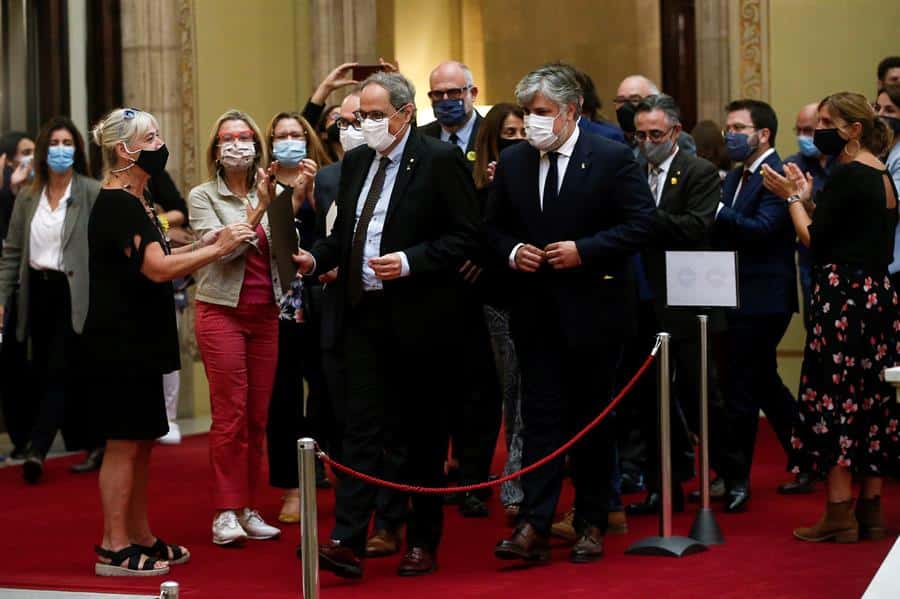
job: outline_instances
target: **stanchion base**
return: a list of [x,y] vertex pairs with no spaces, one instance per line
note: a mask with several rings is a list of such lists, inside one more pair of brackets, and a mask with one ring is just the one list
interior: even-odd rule
[[673,557],[682,557],[707,550],[707,547],[691,538],[678,536],[664,537],[655,536],[657,537],[648,537],[634,543],[626,550],[626,554],[635,555]]
[[693,539],[705,545],[717,545],[725,543],[723,535],[712,510],[708,508],[700,508],[693,523],[689,536]]

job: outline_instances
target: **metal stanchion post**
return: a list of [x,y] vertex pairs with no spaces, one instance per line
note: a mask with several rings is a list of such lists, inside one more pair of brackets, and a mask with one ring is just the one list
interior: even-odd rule
[[302,596],[306,599],[319,599],[319,575],[317,525],[317,511],[315,475],[315,441],[310,438],[300,438],[298,442],[298,460],[300,488],[301,537],[302,582]]
[[700,481],[701,505],[691,529],[690,537],[707,545],[724,543],[724,539],[710,506],[709,417],[708,359],[709,355],[708,344],[708,315],[699,315],[700,353],[700,432],[699,439],[700,461]]
[[179,599],[179,583],[172,581],[162,582],[160,589],[160,599]]
[[671,463],[670,364],[670,334],[663,332],[658,334],[660,349],[658,356],[658,387],[660,438],[660,461],[661,507],[659,536],[645,538],[631,545],[625,553],[629,554],[680,557],[705,550],[706,546],[688,537],[672,536],[672,478]]

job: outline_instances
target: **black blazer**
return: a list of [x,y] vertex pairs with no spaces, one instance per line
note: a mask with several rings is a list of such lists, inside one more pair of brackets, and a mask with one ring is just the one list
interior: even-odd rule
[[[392,327],[401,341],[412,343],[435,342],[438,335],[453,336],[465,320],[457,309],[462,292],[455,273],[464,260],[475,249],[478,214],[474,186],[461,155],[453,146],[421,135],[412,128],[405,147],[390,200],[382,234],[380,254],[402,251],[406,253],[410,269],[410,276],[384,282],[384,291],[391,316]],[[334,285],[337,302],[336,328],[339,332],[347,306],[346,279],[356,218],[355,213],[360,194],[375,154],[371,148],[361,147],[344,154],[337,197],[338,213],[332,235],[316,243],[312,250],[316,263],[316,274],[340,267],[338,278]]]
[[582,131],[570,159],[556,204],[541,209],[539,201],[539,151],[527,144],[518,144],[502,152],[495,175],[486,216],[487,236],[496,258],[505,262],[516,245],[521,242],[543,247],[555,241],[574,240],[583,264],[575,269],[555,271],[546,264],[536,273],[525,273],[510,269],[510,294],[511,328],[524,331],[536,318],[555,318],[570,344],[591,344],[610,334],[630,333],[634,327],[636,293],[630,267],[632,255],[643,248],[651,236],[654,206],[644,173],[640,171],[629,147]]
[[694,332],[697,326],[695,316],[699,311],[680,309],[666,310],[666,285],[665,250],[701,250],[710,248],[710,232],[721,195],[721,183],[717,168],[706,160],[680,150],[674,157],[666,175],[659,204],[654,214],[652,239],[642,254],[643,262],[649,283],[653,293],[655,311],[660,322],[668,331],[676,335]]
[[[473,110],[475,119],[470,137],[468,141],[465,153],[465,161],[470,173],[474,166],[475,148],[475,144],[479,128],[483,119],[477,111]],[[419,130],[424,135],[435,138],[440,139],[442,128],[438,121],[433,121],[419,128]]]
[[[734,197],[744,168],[740,166],[728,173],[723,184],[723,207],[717,216],[713,231],[713,239],[717,248],[737,251],[740,307],[737,313],[747,315],[794,313],[798,311],[798,298],[795,259],[795,234],[785,201],[763,187],[761,167],[751,174],[739,197]],[[782,172],[782,162],[776,151],[763,162],[778,172]]]

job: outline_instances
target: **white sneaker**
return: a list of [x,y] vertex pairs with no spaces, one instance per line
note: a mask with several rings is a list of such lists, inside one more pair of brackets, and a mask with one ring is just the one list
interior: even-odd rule
[[168,424],[169,430],[167,434],[159,438],[158,440],[161,444],[168,445],[173,445],[180,444],[182,440],[181,430],[176,422],[171,421]]
[[249,539],[256,540],[263,540],[277,538],[281,532],[279,528],[266,524],[257,511],[249,508],[244,508],[239,517],[240,524],[246,532]]
[[237,514],[232,510],[225,510],[215,517],[212,527],[213,539],[213,543],[219,545],[226,545],[243,542],[248,539],[247,533],[239,522]]

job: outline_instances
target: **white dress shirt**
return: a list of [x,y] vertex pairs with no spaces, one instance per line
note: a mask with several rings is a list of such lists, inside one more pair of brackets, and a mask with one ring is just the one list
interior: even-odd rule
[[65,218],[69,200],[71,196],[71,181],[70,181],[55,210],[51,209],[46,186],[42,190],[37,208],[31,222],[29,249],[30,253],[29,262],[30,267],[37,270],[63,271],[62,248],[62,240]]
[[[748,168],[744,168],[752,174],[758,170],[762,164],[771,154],[775,152],[775,148],[771,148],[766,151],[751,164]],[[731,206],[734,207],[734,203],[739,196],[742,189],[743,177],[741,177],[736,188],[732,201]],[[724,203],[720,202],[715,215],[718,216],[719,213],[724,206]]]
[[[574,131],[566,141],[558,148],[553,151],[559,155],[557,159],[557,169],[558,173],[557,180],[558,184],[557,193],[560,190],[563,184],[568,165],[578,139],[580,135],[580,129],[576,122],[574,125]],[[543,197],[544,189],[550,166],[549,158],[547,157],[548,151],[541,151],[539,163],[539,193],[540,207],[543,212]],[[518,268],[515,262],[515,256],[517,251],[525,243],[518,243],[512,250],[509,257],[509,264],[514,270]]]
[[[392,193],[401,164],[403,154],[410,132],[408,127],[401,140],[388,156],[391,162],[386,168],[384,184],[366,232],[366,240],[363,251],[362,277],[363,281],[363,289],[367,291],[383,289],[383,282],[377,278],[374,271],[368,264],[370,259],[381,256],[381,245],[382,233]],[[373,160],[358,199],[355,212],[355,219],[358,224],[368,194],[383,156],[377,153]],[[407,257],[404,252],[399,252],[402,264],[401,269],[401,277],[410,275],[410,271]]]
[[[474,126],[475,120],[476,120],[475,111],[473,110],[467,121],[456,133],[458,140],[456,144],[461,150],[464,156],[467,150]],[[450,138],[452,134],[442,127],[441,128],[440,140],[450,143]]]
[[[659,206],[661,199],[661,197],[667,176],[674,158],[679,151],[679,147],[675,144],[675,151],[659,165],[655,168],[659,171],[655,201],[657,206]],[[653,166],[648,164],[648,183],[649,185],[651,173]]]

